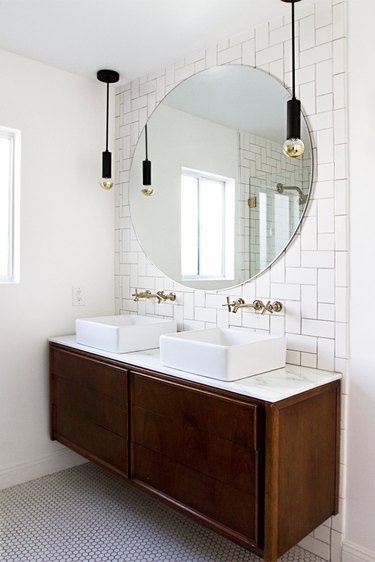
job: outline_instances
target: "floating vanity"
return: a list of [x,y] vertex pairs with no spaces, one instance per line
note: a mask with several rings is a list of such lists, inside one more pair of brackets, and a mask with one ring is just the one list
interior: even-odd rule
[[74,335],[50,339],[51,414],[53,438],[147,492],[260,555],[267,562],[276,562],[276,559],[338,510],[339,420],[340,374],[293,366],[230,382],[192,374],[161,365],[158,349],[122,354],[102,351],[78,344]]

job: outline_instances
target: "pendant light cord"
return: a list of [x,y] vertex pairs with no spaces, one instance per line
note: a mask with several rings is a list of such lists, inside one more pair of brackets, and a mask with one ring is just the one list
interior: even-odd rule
[[294,100],[295,98],[295,17],[294,10],[295,4],[293,0],[291,5],[292,11],[292,96]]
[[144,159],[148,160],[148,140],[147,123],[145,126],[145,154],[146,158]]
[[107,95],[106,114],[106,151],[108,151],[108,132],[109,124],[108,126],[109,116],[109,82],[107,82]]

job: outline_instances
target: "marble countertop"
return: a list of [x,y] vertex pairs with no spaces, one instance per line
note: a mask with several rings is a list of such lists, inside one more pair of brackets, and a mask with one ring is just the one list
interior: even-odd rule
[[198,383],[269,402],[276,402],[315,388],[333,381],[341,379],[342,375],[338,373],[287,364],[284,368],[230,382],[218,380],[213,378],[205,377],[167,367],[161,364],[160,359],[159,349],[154,349],[136,352],[117,354],[101,350],[76,343],[75,335],[66,335],[68,336],[52,337],[49,341],[79,350],[137,367],[143,368],[161,373],[181,379]]

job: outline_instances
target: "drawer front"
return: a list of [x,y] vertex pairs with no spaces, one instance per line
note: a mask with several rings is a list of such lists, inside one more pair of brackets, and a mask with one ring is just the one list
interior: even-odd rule
[[257,527],[256,520],[257,509],[255,497],[228,485],[221,481],[194,470],[160,454],[136,444],[132,444],[133,462],[132,478],[140,484],[144,483],[149,487],[161,492],[170,498],[189,508],[219,524],[244,536],[249,541],[257,544]]
[[156,380],[139,374],[135,374],[132,378],[132,404],[174,421],[188,418],[193,425],[205,432],[255,450],[258,446],[257,418],[259,411],[259,406],[248,404],[209,393],[185,387],[181,385]]
[[89,388],[106,396],[114,399],[125,406],[127,402],[127,374],[123,369],[103,363],[94,359],[80,356],[71,352],[58,349],[53,349],[52,374],[57,375],[78,386]]
[[51,365],[52,385],[52,435],[74,449],[96,462],[103,462],[126,475],[128,471],[128,419],[127,396],[127,372],[116,367],[60,349],[53,349]]
[[260,427],[260,407],[193,389],[149,378],[139,374],[131,373],[131,390],[133,402],[131,435],[132,447],[131,477],[139,483],[143,483],[208,518],[243,536],[255,545],[259,544],[258,523],[262,497],[260,477],[260,453],[254,447]]
[[256,494],[256,452],[250,448],[206,432],[196,424],[195,420],[183,413],[173,421],[169,418],[154,413],[134,405],[132,411],[132,441],[146,448],[156,452],[194,470],[218,480],[246,493]]
[[61,437],[66,439],[83,451],[78,452],[91,454],[99,459],[121,471],[126,475],[128,471],[128,444],[127,439],[115,434],[108,430],[93,423],[78,412],[72,412],[56,405],[55,420],[56,425],[55,434],[57,438]]
[[127,438],[127,407],[119,401],[94,390],[93,388],[80,384],[80,378],[78,374],[74,382],[63,377],[55,376],[55,404],[58,410],[64,410],[67,415],[75,415],[85,419],[93,425],[99,426],[122,437]]

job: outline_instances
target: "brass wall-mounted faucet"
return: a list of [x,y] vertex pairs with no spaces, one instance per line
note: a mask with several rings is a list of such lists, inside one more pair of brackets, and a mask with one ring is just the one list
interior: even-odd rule
[[176,299],[176,294],[172,292],[168,293],[170,294],[165,294],[164,291],[159,291],[155,293],[152,293],[149,289],[144,292],[138,292],[138,290],[136,287],[135,293],[131,295],[134,297],[134,301],[139,301],[140,299],[147,298],[145,299],[155,298],[157,299],[159,304],[162,301],[170,300],[171,301],[175,301]]
[[260,300],[257,299],[252,302],[254,303],[246,303],[243,298],[238,298],[231,302],[229,296],[226,297],[227,304],[221,306],[227,306],[229,312],[237,313],[240,308],[252,308],[256,311],[262,311],[262,315],[266,312],[272,313],[275,312],[280,312],[283,308],[282,302],[276,301],[273,302],[269,301],[265,304]]

